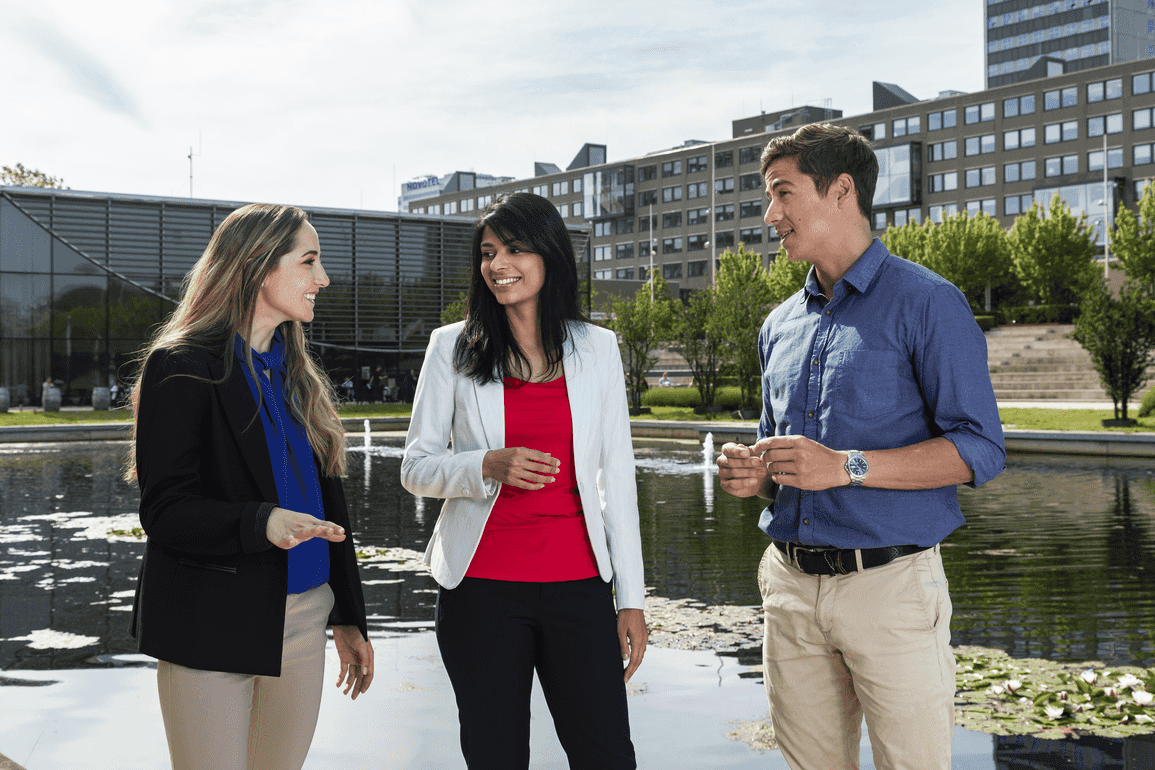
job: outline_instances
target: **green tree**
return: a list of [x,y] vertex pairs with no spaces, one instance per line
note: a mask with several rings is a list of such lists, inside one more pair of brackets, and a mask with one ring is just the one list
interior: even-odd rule
[[754,407],[761,373],[757,341],[760,328],[773,305],[773,292],[768,272],[762,268],[760,254],[746,250],[740,243],[737,252],[727,250],[721,255],[717,278],[715,310],[706,332],[718,337],[739,385],[742,407]]
[[448,325],[465,319],[467,308],[468,291],[461,291],[459,295],[446,306],[442,311],[440,317],[440,321],[442,325]]
[[880,238],[890,253],[929,268],[928,250],[931,232],[936,228],[935,222],[928,220],[921,224],[909,219],[906,224],[900,227],[890,226]]
[[961,290],[974,310],[989,309],[989,293],[1004,297],[1015,292],[1017,283],[1011,261],[1007,235],[997,220],[980,212],[973,218],[964,211],[945,219],[941,225],[927,228],[926,260],[923,264],[949,281]]
[[1082,304],[1080,316],[1075,320],[1076,329],[1072,336],[1091,354],[1094,365],[1108,394],[1113,399],[1115,419],[1127,419],[1127,405],[1132,395],[1138,391],[1148,379],[1147,370],[1155,361],[1155,298],[1132,278],[1123,286],[1118,299],[1113,298],[1103,281],[1094,282]]
[[770,289],[771,303],[776,305],[781,303],[804,287],[806,278],[811,266],[809,262],[789,260],[784,249],[780,247],[774,259],[769,266],[767,276]]
[[679,346],[681,355],[686,359],[704,407],[714,406],[718,380],[725,370],[722,346],[718,337],[708,332],[709,323],[715,309],[715,291],[712,287],[693,292],[687,304],[675,303],[671,340]]
[[610,320],[607,325],[617,333],[620,342],[630,403],[635,408],[640,408],[642,395],[646,387],[645,375],[659,360],[650,353],[658,343],[669,339],[673,317],[673,306],[667,295],[664,279],[655,274],[651,300],[651,288],[648,284],[640,287],[632,299],[614,298],[610,304]]
[[1129,277],[1148,287],[1155,287],[1155,185],[1147,185],[1138,205],[1138,214],[1126,207],[1121,207],[1111,233],[1111,251],[1123,266]]
[[43,173],[35,169],[26,169],[20,162],[13,167],[4,166],[0,168],[0,185],[13,186],[70,189],[63,185],[63,180]]
[[1098,274],[1094,259],[1097,250],[1092,241],[1092,233],[1084,214],[1076,218],[1056,192],[1045,214],[1036,201],[1028,211],[1016,219],[1007,237],[1014,272],[1028,294],[1042,305],[1073,305],[1078,303],[1082,295],[1093,286]]

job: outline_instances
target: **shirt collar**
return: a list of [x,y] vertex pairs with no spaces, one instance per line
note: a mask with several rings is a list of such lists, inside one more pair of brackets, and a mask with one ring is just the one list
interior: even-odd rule
[[[251,350],[254,366],[258,371],[280,369],[284,363],[284,341],[279,327],[273,334],[270,350],[265,353],[259,353],[255,349]],[[243,363],[245,359],[247,341],[237,332],[234,336],[234,350],[238,359]]]
[[[863,293],[873,280],[879,271],[884,261],[890,255],[887,249],[880,239],[875,238],[870,245],[855,262],[847,273],[842,279],[850,287],[859,293]],[[816,298],[824,296],[821,286],[818,281],[815,269],[811,266],[805,284],[805,290],[811,297]]]

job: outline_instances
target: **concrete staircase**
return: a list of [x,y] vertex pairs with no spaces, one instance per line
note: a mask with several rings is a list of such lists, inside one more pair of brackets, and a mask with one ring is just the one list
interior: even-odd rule
[[[1067,335],[1074,331],[1074,325],[1008,325],[995,328],[986,333],[989,370],[996,397],[1000,401],[1044,400],[1065,401],[1110,401],[1101,384],[1088,352]],[[1142,395],[1141,391],[1129,402],[1137,405]]]

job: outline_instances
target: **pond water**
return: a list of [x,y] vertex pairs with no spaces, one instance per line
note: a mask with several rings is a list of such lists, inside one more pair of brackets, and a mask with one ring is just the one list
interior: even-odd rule
[[[979,490],[960,489],[960,503],[968,521],[944,543],[943,556],[954,602],[953,643],[1001,648],[1014,656],[1069,661],[1098,660],[1107,665],[1155,666],[1155,464],[1147,460],[1018,455],[1009,457],[1006,472]],[[125,442],[93,442],[76,444],[0,446],[0,669],[50,670],[131,662],[135,647],[127,632],[142,543],[128,533],[136,525],[137,490],[118,478]],[[690,597],[709,604],[753,605],[759,603],[754,572],[768,541],[756,526],[761,507],[757,500],[738,500],[723,493],[699,446],[688,442],[639,441],[636,446],[642,538],[648,584],[655,595],[673,598]],[[367,452],[357,437],[345,487],[358,545],[403,549],[411,556],[423,551],[439,510],[440,500],[414,498],[398,484],[401,437],[376,438]],[[437,587],[428,575],[393,562],[363,564],[366,598],[375,628],[429,630]]]

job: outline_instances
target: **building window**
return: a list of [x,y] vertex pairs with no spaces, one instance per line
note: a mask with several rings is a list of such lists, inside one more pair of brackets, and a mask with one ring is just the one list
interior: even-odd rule
[[572,212],[574,217],[581,217],[583,214],[583,202],[576,202],[572,204]]
[[1051,144],[1060,142],[1071,141],[1078,139],[1078,121],[1064,121],[1066,122],[1046,125],[1044,129],[1044,140],[1046,144]]
[[680,237],[671,238],[663,239],[662,244],[662,253],[665,254],[680,253],[683,248],[683,239]]
[[892,136],[899,137],[907,135],[918,134],[920,131],[920,122],[921,120],[919,116],[912,116],[912,117],[896,119],[892,121]]
[[954,128],[957,124],[957,110],[953,109],[936,112],[928,113],[928,131],[934,131],[949,128]]
[[458,204],[456,201],[452,201],[445,204],[445,211],[446,215],[452,215],[458,213]]
[[681,279],[682,275],[682,263],[674,263],[672,264],[666,264],[662,265],[662,277],[667,280]]
[[638,217],[638,226],[639,232],[645,232],[657,228],[657,215]]
[[732,166],[734,159],[732,150],[726,150],[715,153],[715,168],[723,168]]
[[648,266],[640,266],[637,268],[638,274],[638,279],[644,281],[649,280],[649,270]]
[[1029,194],[1021,195],[1008,196],[1004,198],[1004,216],[1017,216],[1029,210],[1033,200],[1033,196]]
[[1141,130],[1150,128],[1152,125],[1152,111],[1149,107],[1142,109],[1133,110],[1133,123],[1132,130]]
[[1062,157],[1062,166],[1063,174],[1075,174],[1079,172],[1078,163],[1078,155],[1067,155]]
[[885,212],[875,212],[873,216],[874,221],[873,228],[875,230],[885,230],[887,226],[887,217]]
[[[1108,148],[1107,153],[1107,166],[1109,169],[1122,168],[1124,164],[1122,148]],[[1088,153],[1088,171],[1103,171],[1103,150],[1093,151]]]
[[1088,138],[1102,136],[1104,133],[1111,134],[1121,133],[1123,129],[1123,122],[1122,113],[1114,113],[1104,116],[1099,116],[1088,119],[1088,129],[1087,134]]
[[563,181],[555,182],[552,185],[552,196],[556,197],[569,194],[569,183],[568,179]]
[[957,156],[957,139],[943,142],[930,144],[928,148],[928,161],[933,162],[955,159]]
[[774,240],[778,240],[778,237],[775,226],[769,225],[767,228],[767,239],[772,241]]
[[734,190],[734,177],[726,177],[724,178],[719,178],[714,180],[714,190],[716,195],[720,195],[732,193]]
[[687,273],[688,277],[701,277],[705,275],[707,263],[707,260],[691,261],[687,265]]
[[883,121],[878,123],[865,125],[859,127],[859,131],[867,140],[876,142],[886,138],[886,125]]
[[462,213],[475,210],[475,201],[472,197],[467,199],[462,199],[460,202],[460,209]]
[[629,259],[634,257],[634,244],[632,243],[624,243],[616,245],[616,259]]
[[687,173],[693,173],[700,172],[706,170],[707,166],[707,156],[703,155],[689,159],[687,163]]
[[708,222],[709,212],[709,208],[700,208],[696,209],[692,209],[687,211],[687,225],[692,226]]
[[1078,105],[1078,89],[1076,86],[1060,89],[1062,90],[1049,91],[1044,94],[1044,106],[1045,110],[1050,110],[1074,106]]
[[638,243],[638,251],[639,257],[647,257],[651,256],[651,241],[642,241]]
[[941,224],[945,218],[953,217],[957,214],[958,210],[957,204],[951,204],[930,206],[928,210],[928,218],[932,221]]
[[1133,146],[1133,158],[1132,165],[1146,165],[1152,162],[1152,144],[1143,144]]
[[655,163],[651,165],[643,166],[638,168],[638,177],[640,182],[650,181],[657,178],[657,167]]
[[1004,100],[1003,105],[1003,117],[1008,118],[1035,113],[1035,97],[1033,94],[1024,96],[1011,98]]
[[982,154],[991,153],[995,151],[995,134],[965,138],[965,156],[971,156]]
[[666,203],[682,200],[682,190],[681,186],[674,186],[672,187],[667,187],[662,189],[662,201]]
[[697,251],[705,249],[708,241],[708,236],[705,234],[699,234],[695,235],[690,235],[687,240],[687,251]]
[[985,199],[983,200],[975,200],[966,202],[966,209],[968,216],[973,217],[981,212],[992,217],[996,215],[996,199]]
[[917,224],[921,223],[921,209],[917,208],[899,209],[893,212],[893,223],[895,227],[901,227],[905,225],[909,222],[913,222]]
[[677,211],[675,212],[668,212],[663,214],[663,228],[681,227],[682,223],[682,211]]
[[680,160],[669,161],[662,163],[662,177],[665,178],[676,175],[682,175],[682,161]]
[[1004,150],[1010,150],[1035,146],[1036,142],[1036,129],[1033,127],[1004,132]]
[[594,261],[604,261],[612,259],[612,246],[596,246],[594,249]]
[[633,234],[633,218],[628,219],[619,219],[615,221],[615,234]]
[[1062,160],[1059,156],[1045,159],[1044,164],[1044,173],[1045,177],[1053,177],[1061,175],[1062,171]]
[[686,186],[688,199],[706,198],[707,194],[707,182],[700,182],[698,183],[692,183]]
[[716,232],[715,235],[717,241],[715,245],[716,248],[729,248],[735,246],[734,233],[731,229],[730,231]]
[[763,242],[763,231],[761,227],[756,228],[751,228],[741,229],[739,235],[741,243],[750,244],[755,244]]
[[964,120],[966,124],[970,124],[989,121],[994,119],[995,115],[995,104],[992,102],[979,105],[973,105],[965,107]]
[[478,209],[483,209],[491,204],[493,199],[493,195],[492,194],[488,195],[480,196],[477,199]]
[[762,202],[759,200],[743,202],[740,205],[740,218],[762,217]]
[[741,191],[758,190],[762,188],[762,179],[759,174],[753,173],[755,174],[746,174],[739,177],[739,186]]
[[958,172],[949,172],[945,173],[930,175],[929,180],[930,192],[943,192],[956,190],[958,186]]
[[758,162],[761,155],[762,147],[758,145],[747,147],[739,149],[739,163],[744,164]]
[[715,207],[715,222],[734,220],[734,204],[726,204]]
[[1036,175],[1036,160],[1022,161],[1024,162],[1004,164],[1004,183],[1011,183],[1021,181],[1034,179]]
[[595,270],[594,273],[594,278],[598,280],[612,280],[613,272],[612,270]]
[[1132,91],[1133,95],[1139,95],[1151,92],[1152,73],[1143,73],[1132,76]]
[[532,190],[533,194],[538,195],[542,197],[548,197],[549,193],[549,185],[543,185],[539,185],[533,186]]
[[603,221],[594,223],[594,237],[609,237],[612,233],[612,223],[609,221]]
[[640,192],[639,193],[639,205],[642,206],[652,205],[658,202],[658,190],[645,190]]
[[634,268],[620,268],[616,270],[616,278],[619,280],[633,280],[634,276]]
[[561,217],[565,219],[569,217],[569,204],[555,204]]
[[582,192],[582,178],[577,176],[572,182],[572,189],[573,193],[577,194]]
[[967,188],[995,185],[995,167],[986,167],[984,168],[968,169],[965,173],[965,183]]

